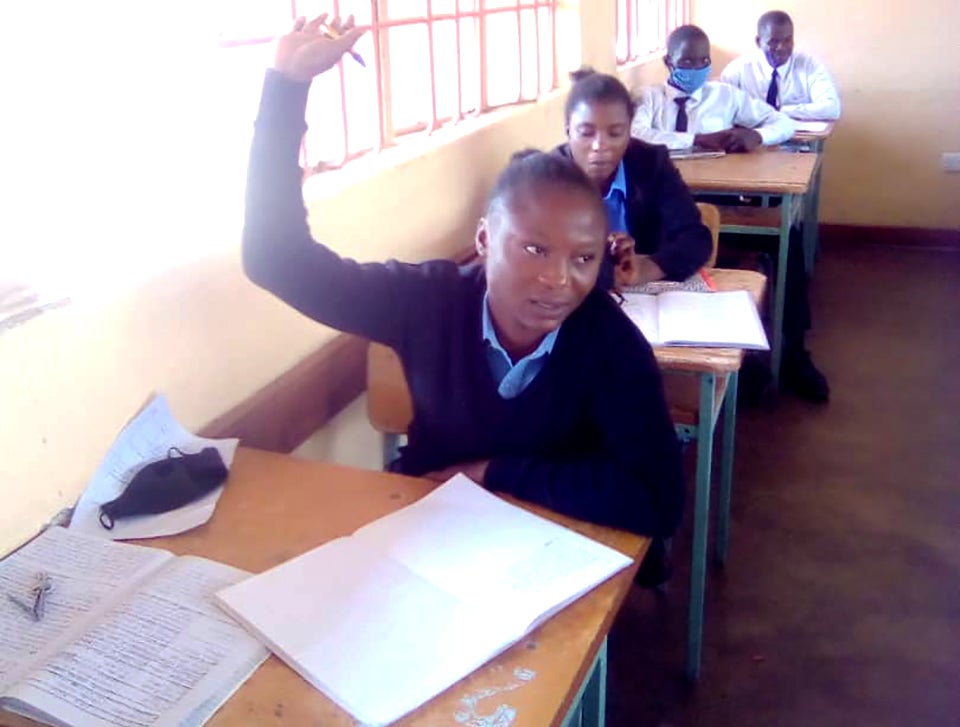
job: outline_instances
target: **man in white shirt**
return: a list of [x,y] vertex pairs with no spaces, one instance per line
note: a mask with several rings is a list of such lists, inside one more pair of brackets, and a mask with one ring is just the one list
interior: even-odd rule
[[812,56],[801,51],[794,52],[794,33],[792,20],[786,12],[771,11],[762,15],[758,21],[756,41],[759,51],[734,60],[722,71],[721,80],[744,91],[753,98],[764,100],[772,107],[797,120],[837,120],[841,112],[840,98],[833,81],[825,66]]
[[684,25],[674,30],[667,39],[667,52],[663,60],[670,73],[667,84],[645,88],[633,119],[631,132],[633,136],[649,143],[665,145],[670,149],[681,149],[693,147],[730,152],[748,152],[763,144],[774,145],[790,139],[794,133],[794,124],[790,118],[742,91],[722,83],[707,81],[711,68],[709,37],[698,26]]

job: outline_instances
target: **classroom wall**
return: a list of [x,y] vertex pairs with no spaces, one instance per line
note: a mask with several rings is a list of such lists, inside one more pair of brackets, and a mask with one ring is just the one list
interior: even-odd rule
[[824,166],[821,218],[822,222],[864,225],[960,229],[960,174],[946,174],[941,168],[941,152],[960,150],[960,47],[954,31],[960,26],[960,4],[954,0],[927,0],[922,3],[894,0],[880,4],[854,0],[784,0],[772,3],[766,0],[693,0],[693,21],[709,32],[714,50],[714,63],[717,74],[731,57],[754,49],[755,21],[766,10],[780,8],[793,16],[797,45],[816,53],[828,66],[837,81],[844,105],[841,123],[828,143]]
[[[76,301],[0,335],[0,554],[21,542],[77,497],[120,428],[154,390],[166,393],[175,414],[186,427],[196,429],[243,401],[329,340],[334,333],[307,320],[249,283],[242,274],[233,224],[218,245],[204,238],[204,247],[221,251],[169,269],[127,289]],[[540,102],[488,115],[481,124],[447,135],[425,147],[412,143],[370,162],[351,164],[341,172],[321,176],[305,188],[315,235],[348,256],[372,260],[391,256],[411,260],[454,254],[470,244],[487,189],[512,152],[524,146],[548,147],[562,140],[562,91]],[[613,68],[613,12],[596,14],[584,3],[567,2],[562,25],[575,35],[562,45],[570,51],[565,69],[577,66],[582,59],[604,69]],[[380,456],[359,400],[302,449],[304,454],[375,465]],[[78,225],[74,235],[80,247],[87,236],[103,233]],[[190,247],[191,228],[186,225],[179,247]],[[139,237],[133,235],[121,241],[128,247]]]

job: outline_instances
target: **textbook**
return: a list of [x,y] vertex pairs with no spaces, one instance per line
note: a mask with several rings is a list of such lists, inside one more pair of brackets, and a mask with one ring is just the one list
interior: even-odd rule
[[669,150],[669,155],[672,160],[697,159],[702,159],[717,158],[725,156],[724,150],[709,150],[698,147],[689,147],[691,148]]
[[569,603],[630,564],[629,557],[496,497],[460,473],[419,501],[263,573],[217,593],[217,600],[294,670],[366,726],[392,723],[480,667]]
[[[0,562],[0,707],[41,722],[70,727],[157,727],[202,725],[266,658],[269,652],[214,604],[213,593],[250,575],[245,572],[210,560],[189,556],[177,557],[163,550],[115,542],[53,526]],[[50,586],[37,618],[29,607],[36,605],[31,589],[41,573]]]
[[674,346],[723,347],[769,351],[769,344],[754,303],[748,291],[734,291],[705,293],[682,291],[673,291],[652,295],[629,293],[623,295],[622,309],[638,327],[651,345]]

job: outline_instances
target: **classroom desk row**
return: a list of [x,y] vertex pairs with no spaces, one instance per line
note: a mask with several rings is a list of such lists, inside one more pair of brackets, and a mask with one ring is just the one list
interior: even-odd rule
[[[778,386],[783,343],[784,294],[788,262],[789,234],[794,224],[804,221],[803,232],[804,261],[807,274],[811,276],[818,248],[818,223],[822,152],[826,140],[832,132],[833,124],[829,123],[823,132],[799,132],[791,142],[791,150],[765,148],[749,154],[732,154],[717,158],[679,160],[675,162],[684,180],[692,192],[736,196],[760,196],[766,204],[760,207],[726,207],[721,209],[721,231],[745,234],[773,235],[778,237],[776,275],[770,296],[772,321],[771,364],[774,386]],[[766,205],[770,197],[780,198],[780,206],[774,207]]]

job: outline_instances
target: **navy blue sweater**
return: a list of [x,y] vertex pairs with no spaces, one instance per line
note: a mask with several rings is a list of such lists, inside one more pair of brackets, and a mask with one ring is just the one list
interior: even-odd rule
[[248,179],[243,248],[244,267],[250,278],[306,315],[331,327],[386,344],[398,351],[413,395],[414,417],[398,468],[406,474],[419,475],[460,463],[490,459],[485,486],[582,519],[650,535],[667,536],[675,530],[682,512],[683,486],[679,447],[663,395],[660,373],[649,345],[607,294],[595,289],[563,324],[545,367],[517,398],[501,399],[485,354],[481,331],[481,305],[486,286],[483,268],[439,260],[416,265],[394,262],[361,264],[342,257],[312,239],[305,218],[298,155],[308,88],[268,71],[253,140]]

